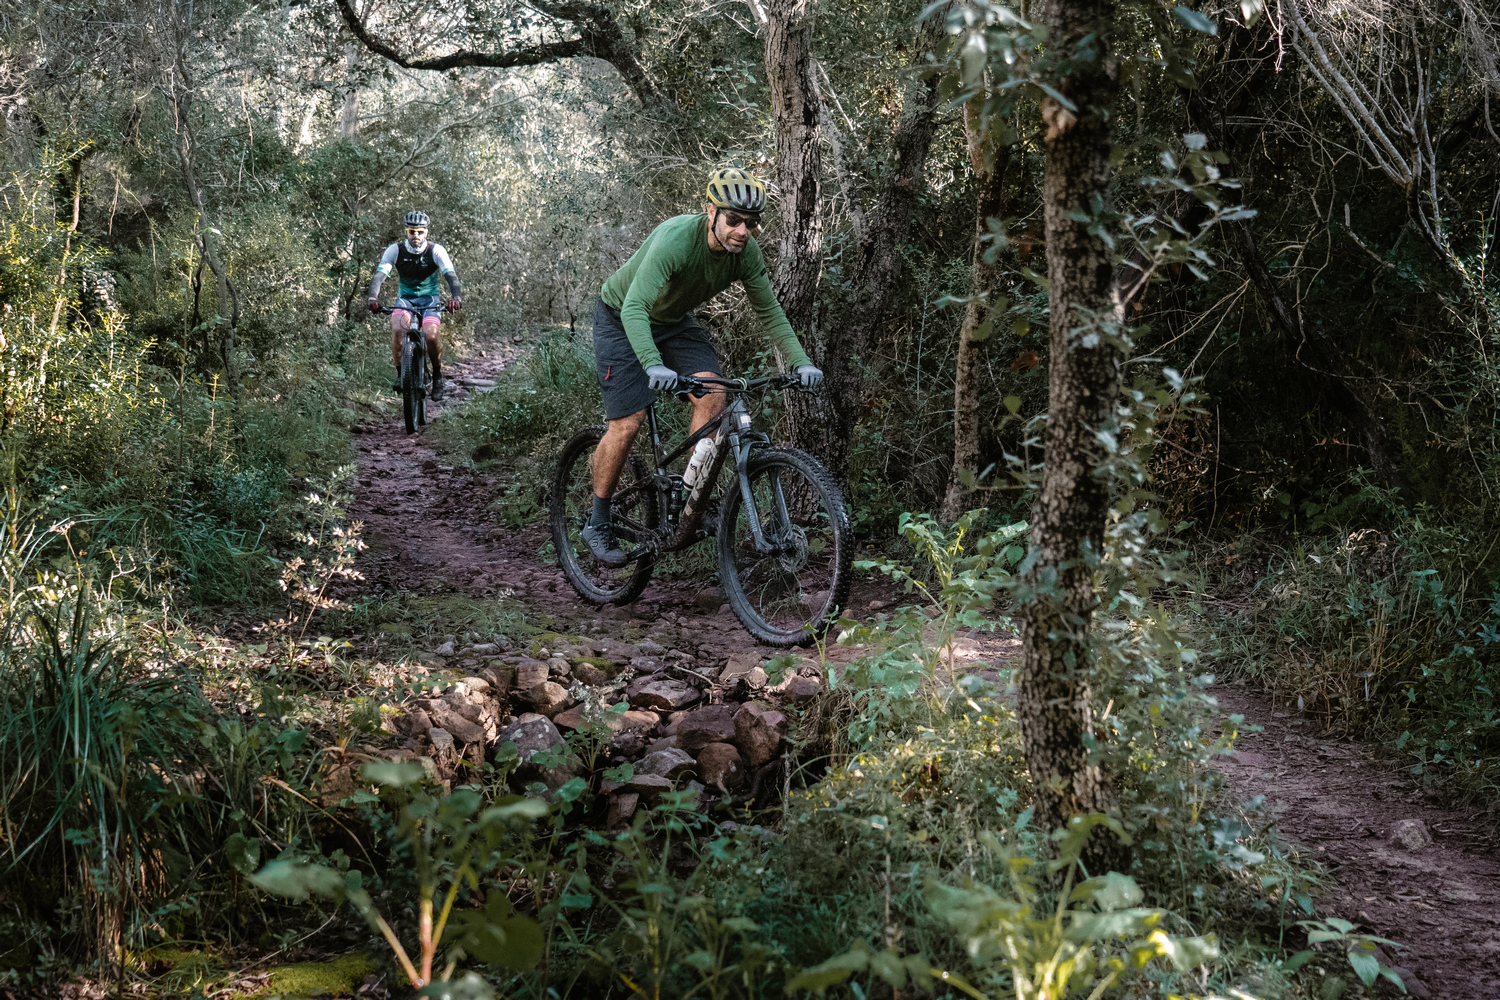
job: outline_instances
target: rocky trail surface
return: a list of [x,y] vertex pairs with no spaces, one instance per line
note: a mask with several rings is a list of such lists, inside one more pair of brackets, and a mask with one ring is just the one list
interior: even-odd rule
[[1223,769],[1238,802],[1261,794],[1278,835],[1328,867],[1333,879],[1317,902],[1318,916],[1335,916],[1357,923],[1359,932],[1389,938],[1404,947],[1384,950],[1378,957],[1401,974],[1410,995],[1433,1000],[1494,1000],[1500,996],[1500,842],[1496,835],[1495,813],[1441,809],[1412,781],[1405,766],[1376,758],[1366,744],[1322,735],[1316,722],[1253,688],[1229,685],[1213,689],[1224,712],[1243,714],[1246,724],[1263,727],[1260,732],[1242,732],[1235,753],[1224,759]]

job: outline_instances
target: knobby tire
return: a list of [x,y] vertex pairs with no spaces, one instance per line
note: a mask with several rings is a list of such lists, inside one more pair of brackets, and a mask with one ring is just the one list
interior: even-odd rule
[[[778,647],[809,646],[837,620],[849,597],[854,541],[846,504],[832,475],[812,456],[795,448],[766,448],[753,453],[747,470],[762,527],[768,539],[780,539],[789,550],[780,555],[756,554],[737,477],[731,482],[722,501],[718,534],[718,556],[721,581],[729,604],[746,629],[760,641]],[[772,501],[780,493],[786,507]]]
[[[652,576],[653,561],[648,557],[620,568],[609,568],[595,558],[580,534],[593,506],[592,456],[606,428],[597,426],[576,433],[562,450],[550,495],[550,525],[559,565],[570,584],[582,598],[594,604],[628,604],[640,596]],[[625,523],[639,524],[643,529],[654,530],[660,522],[659,502],[643,460],[632,452],[617,484],[614,514],[617,530]],[[645,484],[640,490],[629,491],[634,484]],[[623,542],[628,553],[631,546]]]

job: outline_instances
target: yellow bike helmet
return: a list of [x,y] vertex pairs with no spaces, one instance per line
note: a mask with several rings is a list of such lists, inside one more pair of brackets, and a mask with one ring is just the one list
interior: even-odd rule
[[743,169],[735,167],[726,167],[715,170],[710,176],[706,190],[709,201],[718,208],[725,208],[748,214],[759,214],[764,210],[766,201],[766,186],[762,181]]

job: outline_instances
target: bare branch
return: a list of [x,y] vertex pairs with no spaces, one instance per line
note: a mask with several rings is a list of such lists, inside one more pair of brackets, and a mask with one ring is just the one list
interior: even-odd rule
[[407,69],[439,71],[465,67],[508,68],[542,64],[564,58],[587,54],[584,39],[578,39],[547,43],[502,53],[487,53],[464,50],[431,59],[408,59],[369,32],[353,9],[351,0],[334,0],[351,32],[369,50],[395,64]]

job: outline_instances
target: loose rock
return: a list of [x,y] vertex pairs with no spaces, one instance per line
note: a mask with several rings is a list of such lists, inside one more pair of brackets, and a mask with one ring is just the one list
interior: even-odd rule
[[526,713],[499,733],[496,739],[497,747],[510,742],[516,743],[521,763],[529,763],[536,754],[550,749],[564,742],[563,737],[551,720],[538,714]]
[[427,733],[432,727],[432,721],[426,712],[420,708],[411,708],[401,715],[394,718],[392,724],[398,734],[410,737],[418,737]]
[[518,690],[526,691],[547,680],[550,672],[546,664],[538,660],[527,659],[519,662],[516,667],[515,686]]
[[696,753],[709,744],[732,742],[736,736],[735,716],[740,707],[737,703],[706,706],[686,713],[676,725],[677,746],[690,753]]
[[758,768],[775,758],[780,751],[782,741],[789,734],[789,722],[784,714],[760,702],[748,702],[740,708],[734,718],[734,742],[744,754],[747,766],[752,769]]
[[439,727],[430,728],[428,735],[434,750],[434,756],[440,758],[454,751],[455,743],[455,737],[443,728]]
[[431,656],[447,657],[455,655],[454,641],[447,641],[432,651]]
[[598,667],[588,663],[579,663],[572,666],[573,676],[583,683],[593,687],[605,684],[608,678]]
[[550,718],[562,712],[569,702],[568,690],[554,681],[545,681],[525,691],[524,698],[530,702],[538,713]]
[[627,689],[627,696],[630,704],[637,707],[670,710],[681,708],[697,700],[700,696],[697,690],[680,680],[659,676],[637,678]]
[[475,676],[466,676],[460,680],[468,692],[482,695],[490,693],[491,689],[491,684],[487,679]]
[[635,812],[640,797],[640,793],[627,791],[614,794],[609,797],[606,824],[606,828],[614,829],[624,826]]
[[1408,851],[1418,851],[1430,846],[1433,840],[1425,824],[1420,819],[1403,819],[1392,825],[1388,839],[1392,845]]
[[726,743],[710,743],[702,749],[697,758],[699,774],[705,785],[727,792],[737,789],[743,783],[744,775],[743,761],[739,752],[733,745]]
[[662,776],[674,781],[684,774],[695,770],[695,760],[689,753],[677,748],[669,748],[644,756],[635,766],[635,773],[640,774],[650,774]]
[[427,712],[434,726],[451,734],[450,739],[466,744],[485,741],[485,730],[480,724],[467,718],[455,710],[453,706],[446,702],[435,702],[428,705]]

